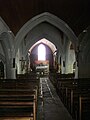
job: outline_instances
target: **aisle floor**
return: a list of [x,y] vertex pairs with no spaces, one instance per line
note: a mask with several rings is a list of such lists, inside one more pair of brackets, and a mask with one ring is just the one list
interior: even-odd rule
[[67,110],[64,106],[57,94],[55,89],[54,87],[48,78],[40,78],[41,90],[41,94],[42,94],[40,98],[39,97],[38,106],[37,120],[73,120],[71,116]]

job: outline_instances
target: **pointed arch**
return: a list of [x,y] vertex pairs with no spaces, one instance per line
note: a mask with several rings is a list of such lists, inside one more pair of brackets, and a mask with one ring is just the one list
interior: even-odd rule
[[14,48],[14,34],[12,33],[7,25],[1,17],[0,18],[0,41],[2,48],[4,52],[4,59],[2,55],[1,57],[3,60],[4,62],[5,60],[6,66],[6,78],[10,78],[11,76],[11,61],[12,63],[11,59],[13,58],[11,58],[13,54]]
[[74,42],[75,46],[77,46],[78,39],[72,30],[65,22],[54,15],[50,13],[47,12],[43,13],[34,17],[25,24],[24,25],[17,34],[15,39],[16,43],[15,42],[15,47],[16,53],[18,49],[20,44],[21,44],[21,43],[23,39],[28,33],[28,32],[38,25],[43,22],[47,22],[54,26],[60,30],[67,35],[69,39],[73,42]]
[[1,59],[4,64],[5,64],[6,61],[4,56],[1,54],[0,55],[0,61]]
[[0,34],[2,34],[4,32],[10,31],[9,27],[7,25],[1,17],[0,18]]
[[[28,51],[34,45],[41,41],[42,39],[46,39],[48,42],[44,43],[47,44],[51,49],[50,44],[53,44],[54,46],[57,46],[58,49],[60,49],[61,52],[62,53],[63,47],[62,44],[61,45],[59,40],[61,40],[60,36],[57,40],[56,36],[55,36],[56,34],[52,34],[50,35],[50,32],[48,33],[48,30],[46,31],[47,33],[46,35],[44,35],[41,33],[41,36],[38,35],[34,37],[33,39],[28,40],[29,41],[28,43],[23,51],[23,54],[26,55]],[[52,52],[54,52],[54,49],[52,49]],[[44,36],[45,36],[45,37]]]
[[[53,53],[56,49],[56,46],[51,42],[45,38],[40,39],[38,42],[37,42],[34,44],[33,45],[29,43],[27,46],[27,47],[24,52],[25,57],[27,55],[27,51],[31,52],[34,47],[38,44],[42,43],[46,45],[50,48]],[[47,43],[48,44],[46,44],[46,43]]]
[[3,43],[4,42],[9,48],[9,49],[13,49],[12,48],[14,49],[14,42],[15,37],[13,33],[8,26],[0,16],[0,41],[1,39]]

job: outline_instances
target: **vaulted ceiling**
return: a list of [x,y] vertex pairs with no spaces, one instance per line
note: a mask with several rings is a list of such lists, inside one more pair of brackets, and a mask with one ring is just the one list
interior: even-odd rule
[[49,12],[55,15],[67,23],[71,28],[77,36],[86,28],[90,25],[90,9],[89,11],[90,4],[90,0],[0,0],[0,15],[2,18],[6,23],[14,34],[16,34],[25,23],[33,17],[41,13],[45,12]]

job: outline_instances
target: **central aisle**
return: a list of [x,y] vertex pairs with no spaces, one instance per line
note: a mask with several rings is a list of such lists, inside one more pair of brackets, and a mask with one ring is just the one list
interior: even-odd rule
[[40,78],[40,94],[38,102],[38,107],[37,120],[73,120],[66,108],[64,106],[57,94],[54,87],[48,78],[49,77],[43,77],[45,78]]

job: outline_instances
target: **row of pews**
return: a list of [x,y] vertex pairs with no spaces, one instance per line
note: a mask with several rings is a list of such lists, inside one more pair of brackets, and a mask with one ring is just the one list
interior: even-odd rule
[[50,79],[53,78],[53,80],[51,80],[55,86],[57,92],[65,106],[72,116],[74,120],[90,120],[90,78],[83,78],[75,79],[74,80],[73,75],[64,75],[66,76],[58,74],[56,76],[55,73],[53,77],[50,77]]
[[36,78],[34,73],[34,76],[33,77],[29,75],[28,79],[24,77],[24,80],[22,76],[23,76],[25,75],[20,75],[19,78],[15,79],[0,79],[0,117],[30,117],[31,120],[36,120],[37,108],[38,91],[39,85],[39,78]]

